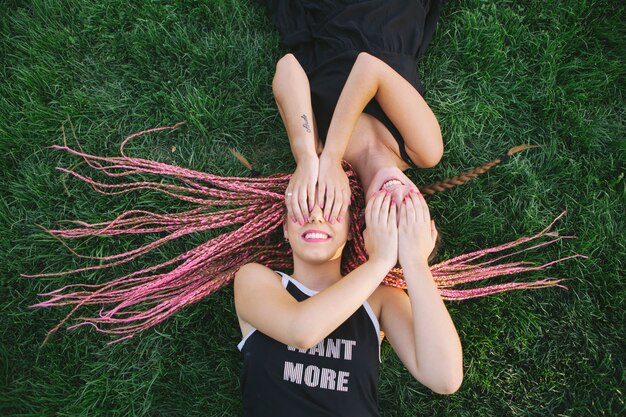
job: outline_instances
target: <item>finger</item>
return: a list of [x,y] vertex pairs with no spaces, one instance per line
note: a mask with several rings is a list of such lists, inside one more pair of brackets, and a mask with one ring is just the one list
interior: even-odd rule
[[380,217],[381,207],[385,197],[385,192],[381,192],[377,194],[372,206],[372,221],[373,223],[377,223],[380,221]]
[[308,199],[308,190],[306,187],[302,187],[299,191],[299,202],[303,217],[305,222],[308,222],[310,213],[312,211],[314,203],[313,204],[309,204]]
[[316,184],[314,183],[310,183],[307,188],[307,196],[308,200],[307,211],[308,209],[307,213],[309,216],[311,212],[316,203]]
[[330,215],[332,211],[334,203],[335,203],[335,191],[333,187],[327,187],[326,192],[324,204],[324,217],[326,221],[330,221]]
[[343,192],[342,194],[343,198],[343,202],[341,210],[339,214],[339,220],[340,222],[347,218],[348,214],[348,210],[350,205],[351,192],[349,186],[348,189]]
[[425,221],[424,216],[424,208],[425,200],[419,196],[422,196],[417,192],[411,192],[410,195],[414,205],[415,209],[415,221],[420,223]]
[[333,205],[329,218],[332,225],[336,222],[343,205],[343,197],[340,189],[336,189],[334,194],[335,198],[333,204]]
[[388,223],[389,215],[389,211],[392,198],[390,193],[386,193],[381,204],[381,209],[379,215],[379,220],[380,224],[385,225],[389,224]]
[[405,200],[405,202],[404,206],[406,206],[407,214],[407,222],[408,224],[415,223],[416,221],[416,204],[414,198],[416,197],[412,194],[409,194]]
[[399,207],[400,212],[399,217],[400,215],[400,220],[399,224],[404,227],[408,226],[408,221],[406,205],[405,201],[403,201],[403,202]]
[[421,193],[417,194],[421,206],[422,212],[422,217],[424,222],[429,223],[430,221],[430,214],[429,210],[428,205],[423,196]]
[[397,228],[397,205],[394,199],[392,198],[391,200],[388,223],[390,225]]
[[432,242],[436,242],[438,231],[436,227],[434,219],[430,221],[431,225],[431,236]]
[[377,192],[372,195],[366,206],[365,215],[366,225],[370,225],[372,224],[374,209],[377,199],[379,192]]
[[297,191],[298,194],[293,193],[295,194],[291,197],[291,205],[293,210],[294,216],[299,224],[304,224],[305,219],[303,213],[301,209],[300,194],[300,190]]
[[324,207],[324,200],[326,192],[326,188],[324,183],[318,183],[317,196],[317,201],[319,205],[322,210]]
[[414,222],[422,222],[422,211],[418,197],[416,193],[409,193],[407,200],[409,202],[410,202],[413,208],[413,211],[411,215],[411,220]]
[[292,200],[290,198],[286,197],[286,199],[285,204],[287,209],[288,215],[288,221],[293,221],[294,223],[297,221],[293,211],[293,208],[290,200]]

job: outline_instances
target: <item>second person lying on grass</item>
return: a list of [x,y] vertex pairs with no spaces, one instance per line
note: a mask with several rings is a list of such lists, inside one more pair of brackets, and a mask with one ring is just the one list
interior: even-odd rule
[[293,220],[304,223],[316,199],[322,208],[327,221],[345,220],[350,197],[348,181],[341,166],[342,158],[350,163],[362,182],[367,201],[375,191],[384,188],[394,193],[397,205],[408,190],[417,188],[403,172],[410,166],[425,168],[437,165],[443,153],[443,142],[437,119],[422,95],[425,90],[417,71],[417,64],[430,44],[443,4],[442,0],[431,0],[420,2],[404,0],[382,1],[323,2],[302,0],[264,0],[267,12],[280,34],[283,44],[293,51],[278,62],[273,83],[273,92],[286,128],[297,166],[286,193],[288,209]]

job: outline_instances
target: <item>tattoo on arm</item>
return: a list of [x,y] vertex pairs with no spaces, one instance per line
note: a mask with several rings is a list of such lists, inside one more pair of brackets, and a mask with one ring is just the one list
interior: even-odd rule
[[304,124],[302,125],[305,129],[308,132],[306,133],[311,133],[311,131],[307,116],[305,115],[307,114],[300,115],[302,116],[300,117],[304,120]]

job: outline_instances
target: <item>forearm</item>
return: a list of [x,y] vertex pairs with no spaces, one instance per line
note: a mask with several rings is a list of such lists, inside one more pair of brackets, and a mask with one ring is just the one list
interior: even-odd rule
[[359,54],[353,66],[337,102],[329,128],[324,150],[321,157],[338,161],[342,159],[351,136],[359,117],[368,103],[377,94],[379,83],[376,63],[365,54]]
[[362,305],[380,284],[382,280],[390,270],[391,266],[384,262],[367,261],[334,284],[326,289],[298,304],[297,311],[291,323],[291,334],[300,334],[300,348],[308,348],[316,344],[342,324],[346,320]]
[[272,85],[274,97],[287,132],[292,152],[297,163],[304,161],[318,160],[316,148],[316,130],[311,103],[309,82],[306,74],[296,59],[293,55],[286,55],[277,64],[276,71]]
[[329,129],[322,159],[341,160],[359,117],[370,100],[375,99],[402,136],[407,146],[413,149],[412,159],[419,167],[431,167],[439,162],[443,149],[440,127],[436,117],[419,92],[408,81],[382,60],[366,53],[360,53],[350,73],[337,104]]
[[442,381],[434,384],[444,386],[444,391],[455,391],[455,389],[448,389],[450,385],[457,385],[449,381],[462,381],[463,369],[462,347],[454,324],[439,293],[427,263],[423,262],[415,262],[408,265],[403,265],[404,277],[406,282],[412,310],[416,360],[424,375],[430,375],[433,381]]

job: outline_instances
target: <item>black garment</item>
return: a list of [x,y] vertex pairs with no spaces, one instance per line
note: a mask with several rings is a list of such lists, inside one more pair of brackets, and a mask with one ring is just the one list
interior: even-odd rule
[[[377,386],[380,356],[380,334],[378,322],[367,301],[349,318],[315,347],[302,351],[278,342],[255,329],[244,338],[238,346],[243,354],[243,366],[241,377],[244,417],[295,417],[363,417],[378,416]],[[303,301],[316,293],[287,275],[280,273],[286,290],[298,301]]]
[[[316,119],[320,140],[325,141],[334,110],[342,89],[359,52],[367,52],[381,59],[407,80],[422,96],[425,90],[417,73],[416,62],[424,53],[432,38],[444,0],[367,0],[363,1],[293,0],[265,0],[269,15],[280,33],[283,43],[290,48],[308,75],[311,90],[312,106]],[[383,123],[398,142],[402,158],[410,165],[414,165],[406,152],[403,138],[374,98],[363,111],[375,117]]]

